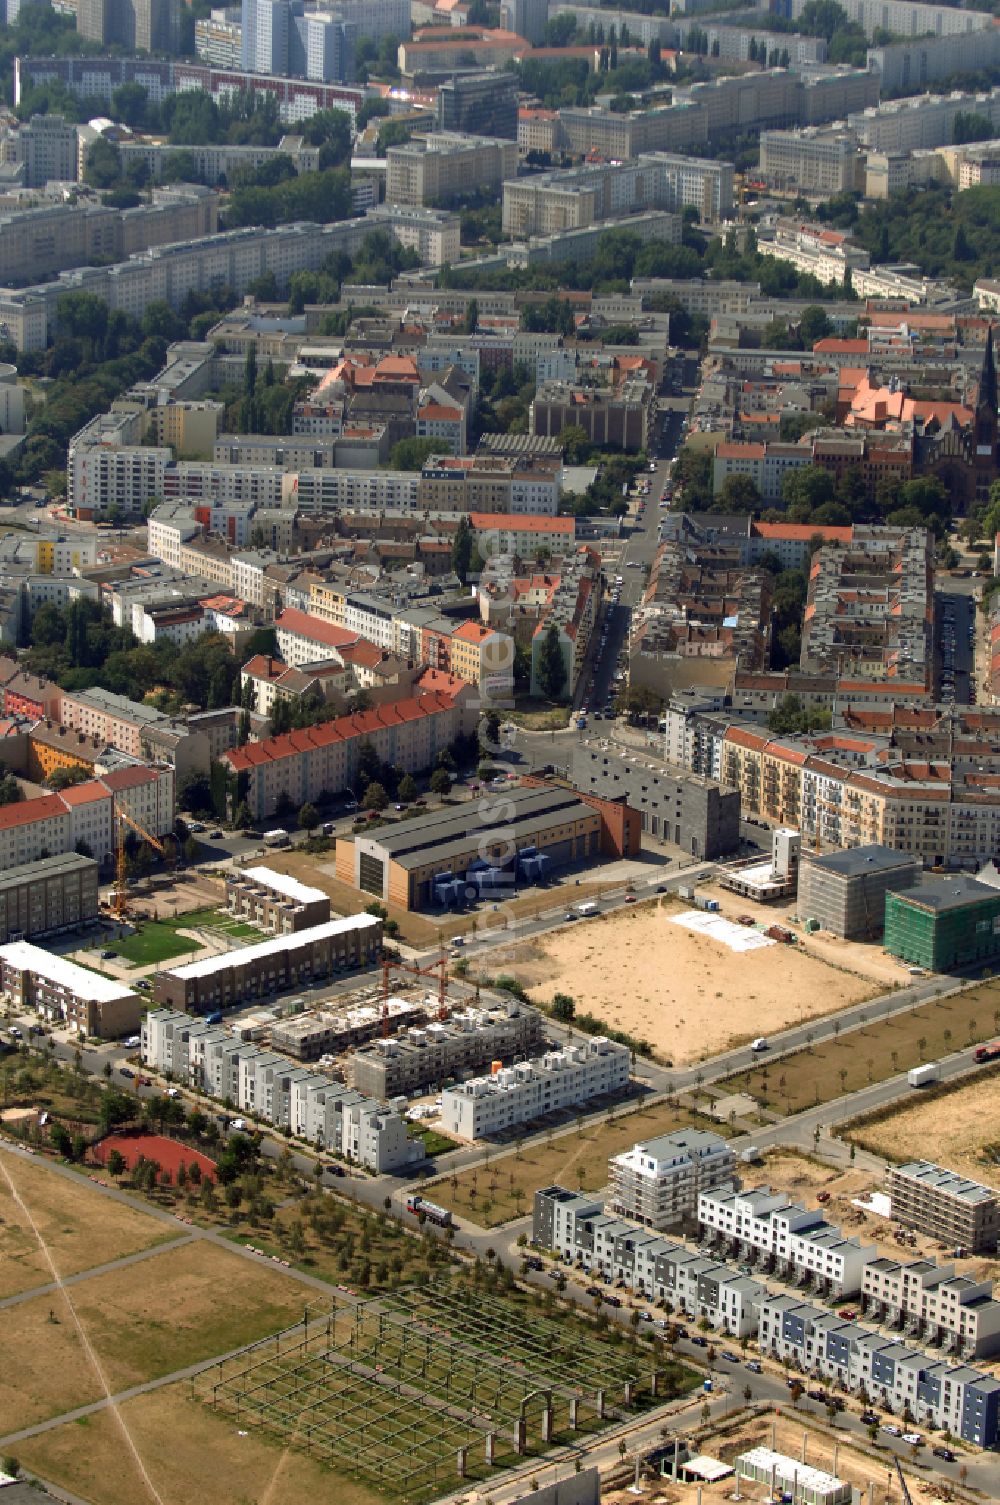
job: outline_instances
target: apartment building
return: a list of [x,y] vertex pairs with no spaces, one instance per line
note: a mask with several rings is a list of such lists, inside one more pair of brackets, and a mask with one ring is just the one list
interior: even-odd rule
[[349,971],[373,966],[381,955],[382,921],[374,916],[360,914],[336,919],[178,967],[161,970],[155,977],[154,992],[158,1004],[203,1014],[266,997]]
[[541,613],[531,639],[531,693],[541,694],[539,675],[543,645],[550,626],[556,629],[565,669],[564,694],[573,696],[586,661],[589,644],[599,614],[602,597],[602,578],[600,555],[585,545],[580,545],[572,556],[564,556],[554,589],[546,591],[548,602]]
[[870,48],[867,55],[868,67],[880,76],[882,96],[904,95],[935,81],[951,79],[962,73],[977,73],[995,66],[1000,60],[1000,36],[994,26],[951,35],[937,34],[910,41],[898,41]]
[[698,1194],[697,1220],[709,1237],[739,1253],[743,1259],[756,1258],[762,1266],[794,1280],[813,1283],[822,1293],[837,1299],[861,1290],[864,1267],[875,1255],[874,1246],[864,1246],[826,1222],[821,1211],[804,1208],[766,1186],[741,1190],[732,1185],[718,1187]]
[[555,518],[561,493],[562,465],[559,457],[544,455],[499,455],[480,453],[474,456],[434,455],[426,461],[420,475],[416,498],[419,507],[432,511],[453,511],[474,514],[502,514],[495,519],[498,525],[514,527],[511,517],[522,516]]
[[144,1064],[221,1100],[229,1099],[240,1112],[250,1114],[377,1174],[413,1170],[424,1158],[423,1141],[409,1138],[406,1126],[397,1113],[344,1085],[275,1053],[241,1041],[223,1028],[207,1024],[189,1014],[168,1009],[155,1009],[146,1014],[141,1026],[141,1051]]
[[735,1180],[736,1159],[733,1151],[721,1137],[705,1131],[685,1130],[656,1137],[612,1158],[609,1163],[610,1211],[618,1216],[633,1219],[645,1227],[660,1229],[695,1222],[702,1193]]
[[581,426],[592,444],[604,449],[611,448],[633,453],[647,448],[651,441],[657,412],[655,387],[644,376],[623,380],[616,386],[596,387],[561,381],[545,382],[537,389],[529,409],[529,434],[558,438],[565,428]]
[[50,181],[69,183],[77,181],[78,128],[59,114],[34,115],[15,129],[8,126],[0,143],[0,159],[5,163],[23,166],[23,185],[30,189],[42,188]]
[[192,773],[207,773],[210,759],[210,748],[203,734],[191,730],[182,722],[145,704],[99,687],[88,690],[62,693],[58,715],[63,726],[99,740],[134,758],[146,761],[169,761],[179,778]]
[[660,209],[679,212],[688,206],[695,207],[706,222],[715,222],[727,215],[732,207],[733,171],[731,164],[652,151],[632,161],[587,164],[571,170],[537,174],[525,179],[508,180],[503,183],[503,229],[512,236],[548,235],[647,210]]
[[966,1361],[994,1353],[1000,1348],[1000,1303],[993,1298],[992,1282],[956,1275],[953,1265],[940,1265],[928,1259],[905,1263],[889,1258],[878,1258],[864,1266],[861,1299],[863,1313],[883,1324],[901,1328],[907,1336],[916,1336]]
[[927,608],[933,582],[933,542],[926,529],[871,529],[862,534],[859,529],[849,549],[824,546],[813,554],[799,661],[804,672],[815,674],[834,674],[847,681],[876,677],[900,684],[917,683],[925,688],[930,682],[932,650],[932,621]]
[[757,1281],[723,1263],[689,1249],[635,1223],[606,1214],[598,1201],[555,1185],[535,1191],[533,1206],[533,1238],[539,1246],[553,1251],[579,1267],[614,1281],[621,1281],[629,1289],[650,1300],[669,1302],[679,1315],[706,1321],[714,1328],[739,1339],[757,1334],[760,1307],[767,1290]]
[[861,160],[857,139],[850,132],[836,129],[822,129],[813,127],[798,131],[762,131],[760,138],[760,176],[769,186],[783,190],[792,190],[824,197],[853,192],[859,187]]
[[623,1092],[629,1083],[631,1054],[628,1048],[598,1036],[547,1053],[535,1062],[521,1062],[446,1089],[442,1094],[441,1120],[443,1131],[469,1141],[500,1135],[513,1128],[568,1108],[584,1108],[589,1102]]
[[792,220],[779,218],[773,227],[758,234],[758,250],[761,255],[787,261],[800,271],[814,275],[820,282],[844,284],[855,269],[868,268],[870,254],[843,232],[820,225],[805,224]]
[[[537,1010],[514,1000],[505,1004],[450,1011],[448,1017],[397,1033],[390,1039],[376,1039],[354,1052],[346,1067],[349,1080],[356,1089],[381,1100],[399,1096],[410,1096],[443,1085],[446,1080],[490,1067],[496,1061],[511,1063],[539,1053],[545,1042],[542,1018]],[[424,1006],[434,1002],[429,996]]]
[[0,875],[0,944],[22,939],[34,940],[94,922],[98,913],[98,863],[74,851],[5,869]]
[[482,191],[499,190],[505,179],[517,175],[518,143],[509,140],[444,132],[413,138],[405,145],[389,147],[386,153],[386,201],[391,204],[443,206],[473,189]]
[[1000,1435],[1000,1382],[968,1366],[953,1367],[921,1351],[790,1296],[767,1293],[761,1305],[758,1341],[762,1350],[783,1361],[794,1363],[802,1372],[817,1373],[853,1392],[863,1392],[871,1404],[941,1429],[978,1447],[994,1448]]
[[914,1228],[946,1245],[955,1245],[971,1253],[995,1250],[1000,1232],[1000,1192],[927,1161],[916,1160],[888,1168],[886,1182],[894,1220]]
[[0,947],[0,988],[11,1001],[16,1010],[33,1010],[42,1018],[59,1027],[66,1027],[81,1037],[112,1039],[133,1033],[138,1027],[144,1006],[141,996],[132,989],[25,940],[15,940]]
[[117,45],[127,52],[140,52],[173,54],[179,52],[181,32],[181,0],[80,0],[77,10],[77,32],[89,41],[105,45]]
[[576,519],[543,515],[498,515],[494,513],[472,512],[469,516],[469,523],[474,535],[476,547],[485,562],[497,557],[512,556],[522,559],[541,559],[547,563],[574,550],[576,545]]
[[237,920],[273,934],[285,935],[326,923],[330,918],[330,898],[324,891],[303,883],[289,874],[282,873],[265,866],[249,866],[228,871],[225,876],[227,912]]
[[[425,1018],[425,1001],[389,997],[380,1003],[362,1004],[337,1010],[331,1006],[286,1016],[274,1024],[270,1031],[270,1044],[276,1050],[297,1060],[319,1060],[322,1056],[338,1055],[364,1045],[379,1035],[386,1036]],[[385,1101],[386,1094],[366,1094]]]
[[306,512],[338,509],[351,512],[410,512],[422,510],[418,502],[420,475],[412,472],[346,469],[332,470],[305,469],[283,478],[282,497],[286,503]]
[[973,114],[984,117],[995,128],[1000,128],[1000,87],[985,93],[964,93],[958,90],[946,95],[928,94],[889,101],[846,117],[848,128],[867,149],[879,152],[908,152],[942,146],[954,142],[955,118],[960,114]]
[[284,796],[297,808],[327,793],[348,789],[358,781],[362,750],[370,743],[380,758],[408,771],[416,774],[432,767],[438,755],[462,732],[471,728],[475,713],[450,696],[431,690],[313,727],[229,750],[220,759],[235,778],[233,808],[246,801],[256,821],[272,814]]

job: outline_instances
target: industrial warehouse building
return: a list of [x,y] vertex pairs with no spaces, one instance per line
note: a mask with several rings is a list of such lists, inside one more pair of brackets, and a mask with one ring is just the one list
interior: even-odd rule
[[962,876],[941,880],[927,879],[912,886],[888,892],[885,899],[885,950],[907,962],[938,972],[990,960],[1000,955],[1000,891],[973,878]]
[[89,968],[83,967],[26,941],[19,940],[0,947],[0,989],[13,1001],[15,1008],[30,1008],[46,1019],[88,1037],[115,1038],[138,1031],[145,1004],[138,993]]
[[587,744],[573,747],[571,779],[578,791],[608,799],[623,798],[640,814],[641,830],[658,840],[678,846],[693,857],[712,860],[736,851],[740,843],[740,796],[738,790],[726,788],[713,779],[671,768],[642,754],[626,758],[604,744]]
[[307,986],[310,982],[326,979],[349,970],[375,965],[382,953],[382,920],[366,913],[335,919],[314,927],[159,972],[155,980],[155,999],[161,1005],[186,1012],[207,1013]]
[[306,885],[293,877],[264,866],[241,868],[226,874],[226,903],[228,912],[235,918],[276,934],[288,934],[325,923],[331,916],[330,898],[320,889]]
[[802,851],[800,857],[797,910],[802,919],[816,919],[820,928],[844,939],[871,940],[883,932],[887,890],[908,888],[918,881],[920,863],[911,854],[872,844],[822,855]]
[[539,884],[554,870],[607,858],[639,855],[641,839],[639,816],[622,797],[611,801],[532,780],[491,792],[482,800],[447,807],[372,834],[337,841],[337,879],[402,909],[455,908],[478,898],[509,897],[518,887]]
[[0,945],[13,940],[38,938],[88,923],[96,919],[98,912],[98,863],[92,859],[75,853],[66,853],[11,868],[0,875]]

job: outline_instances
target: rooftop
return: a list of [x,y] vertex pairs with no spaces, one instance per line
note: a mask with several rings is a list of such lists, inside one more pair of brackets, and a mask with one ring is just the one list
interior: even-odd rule
[[98,973],[25,941],[16,941],[0,947],[0,963],[23,972],[29,972],[49,979],[76,997],[97,1003],[110,1003],[135,996],[133,990]]
[[[180,967],[164,969],[168,975],[184,980],[206,977],[227,970],[234,965],[242,965],[272,956],[277,956],[290,949],[304,948],[352,930],[363,930],[382,923],[375,917],[365,913],[333,919],[317,926],[288,935],[272,938],[255,945],[202,959]],[[8,948],[0,948],[1,955]]]
[[803,859],[820,869],[847,877],[854,877],[869,873],[892,871],[898,868],[912,866],[914,859],[910,853],[893,850],[877,844],[820,855],[803,853]]
[[237,875],[269,888],[299,903],[324,902],[328,897],[322,890],[304,884],[292,876],[264,866],[255,866],[240,870]]

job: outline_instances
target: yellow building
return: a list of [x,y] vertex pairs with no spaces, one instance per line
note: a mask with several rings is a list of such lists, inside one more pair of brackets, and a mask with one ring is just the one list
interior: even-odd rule
[[344,627],[346,623],[346,591],[344,587],[323,583],[313,583],[310,587],[310,614],[334,625]]
[[223,404],[211,401],[182,401],[167,404],[154,410],[154,429],[157,445],[170,447],[178,459],[212,458],[221,416],[224,411]]

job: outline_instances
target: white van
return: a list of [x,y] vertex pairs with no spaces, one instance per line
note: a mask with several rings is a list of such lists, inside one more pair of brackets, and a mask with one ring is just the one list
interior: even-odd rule
[[764,1037],[759,1037],[754,1039],[751,1045],[751,1050],[755,1053],[766,1052],[769,1048],[768,1040]]
[[593,901],[586,901],[575,906],[577,914],[584,917],[598,914],[600,911],[598,903]]

